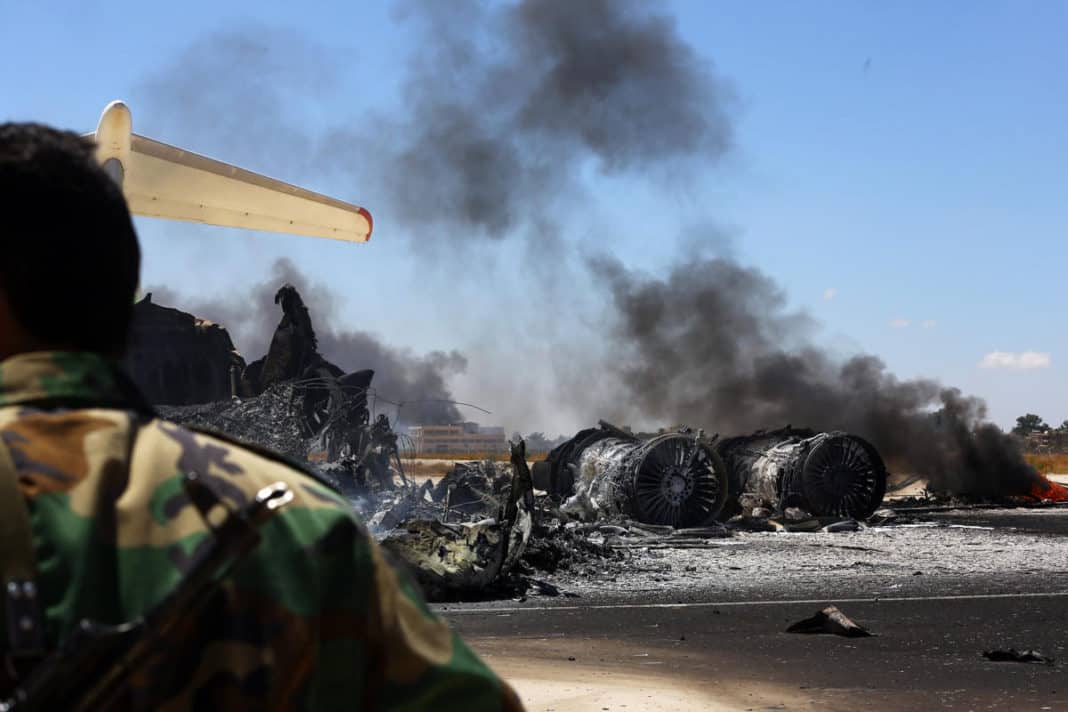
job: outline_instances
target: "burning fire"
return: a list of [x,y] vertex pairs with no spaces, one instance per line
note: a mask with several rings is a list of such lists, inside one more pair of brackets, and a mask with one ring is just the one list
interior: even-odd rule
[[1040,501],[1050,501],[1061,502],[1068,501],[1068,487],[1051,481],[1045,475],[1040,475],[1039,480],[1036,484],[1032,486],[1029,496]]

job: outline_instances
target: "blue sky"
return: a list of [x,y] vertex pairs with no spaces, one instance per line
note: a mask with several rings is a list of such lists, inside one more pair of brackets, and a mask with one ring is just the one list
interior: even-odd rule
[[[819,341],[844,355],[860,351],[878,354],[900,377],[931,376],[988,399],[992,419],[1005,427],[1026,410],[1057,424],[1068,417],[1064,361],[1068,340],[1060,322],[1068,257],[1068,42],[1068,2],[889,3],[859,2],[756,3],[679,0],[666,4],[685,39],[729,81],[735,94],[736,146],[726,160],[697,172],[682,190],[654,180],[593,177],[586,187],[592,203],[566,225],[567,238],[611,251],[627,264],[656,271],[685,249],[679,235],[692,226],[713,222],[729,236],[734,257],[764,270],[821,325]],[[472,357],[469,372],[454,383],[457,398],[485,404],[510,426],[522,417],[527,381],[481,360],[506,313],[523,313],[526,290],[508,270],[517,244],[461,247],[473,278],[460,285],[451,271],[410,253],[411,237],[376,206],[373,176],[356,188],[327,175],[286,175],[288,157],[195,135],[145,101],[149,84],[206,35],[251,27],[308,42],[336,63],[321,85],[292,98],[291,114],[314,132],[342,115],[358,120],[368,110],[397,106],[399,79],[415,37],[388,3],[254,3],[8,2],[0,32],[0,119],[36,119],[88,132],[108,100],[125,97],[133,108],[136,131],[367,205],[376,216],[376,237],[364,246],[141,220],[146,284],[163,284],[203,296],[242,295],[283,255],[336,293],[339,320],[419,351],[457,348]],[[575,425],[539,405],[526,425],[556,432]],[[1049,355],[990,357],[991,369],[979,365],[989,353]],[[543,350],[513,346],[512,360]],[[634,230],[627,215],[641,214],[642,229]]]

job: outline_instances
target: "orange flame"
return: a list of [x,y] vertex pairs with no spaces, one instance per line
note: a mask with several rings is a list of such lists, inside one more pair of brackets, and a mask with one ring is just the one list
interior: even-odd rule
[[1068,501],[1068,487],[1051,481],[1046,476],[1040,476],[1040,481],[1035,484],[1032,488],[1029,496],[1040,501],[1050,501],[1061,502]]

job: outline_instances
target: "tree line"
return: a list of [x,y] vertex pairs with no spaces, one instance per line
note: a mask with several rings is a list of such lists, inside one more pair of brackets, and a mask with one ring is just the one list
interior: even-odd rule
[[1016,425],[1012,430],[1013,434],[1023,437],[1034,434],[1051,433],[1068,434],[1068,420],[1063,421],[1058,427],[1054,428],[1049,425],[1037,414],[1028,413],[1016,419]]

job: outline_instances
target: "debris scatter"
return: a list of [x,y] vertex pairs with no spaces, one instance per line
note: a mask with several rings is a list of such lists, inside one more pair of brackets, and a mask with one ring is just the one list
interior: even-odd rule
[[984,651],[982,656],[993,662],[1011,662],[1034,663],[1049,665],[1054,665],[1054,659],[1046,656],[1035,650],[1018,650],[1014,648],[999,649]]
[[793,624],[787,628],[786,633],[809,634],[830,634],[853,638],[864,637],[871,637],[871,633],[867,630],[853,621],[835,606],[831,605],[821,610],[811,617]]
[[[795,533],[815,537],[857,537],[871,530],[938,525],[914,519],[922,513],[975,505],[966,500],[925,497],[883,506],[889,473],[877,449],[857,434],[786,428],[724,438],[684,424],[645,435],[602,421],[558,445],[544,459],[531,461],[522,438],[511,443],[511,460],[457,462],[441,477],[414,476],[412,441],[383,413],[375,413],[374,370],[344,371],[320,355],[312,317],[297,288],[287,284],[276,292],[275,302],[283,313],[266,355],[240,370],[241,356],[218,348],[230,344],[224,329],[173,310],[172,314],[142,306],[144,314],[162,315],[182,328],[146,330],[148,341],[141,344],[144,379],[169,362],[143,356],[165,352],[167,344],[151,344],[152,333],[165,340],[194,327],[210,334],[211,363],[230,369],[230,397],[200,404],[160,405],[161,414],[177,422],[218,432],[271,449],[300,462],[346,497],[387,550],[404,564],[432,601],[579,595],[593,587],[629,581],[656,585],[672,576],[671,562],[684,552],[721,557],[746,550],[750,537]],[[791,632],[830,632],[854,637],[868,634],[833,606],[790,628]],[[877,547],[842,544],[839,548],[874,552]],[[1035,498],[1004,498],[1003,503],[1037,502]],[[700,568],[687,562],[682,575]],[[818,546],[835,548],[823,538]],[[726,564],[724,573],[741,567]]]

